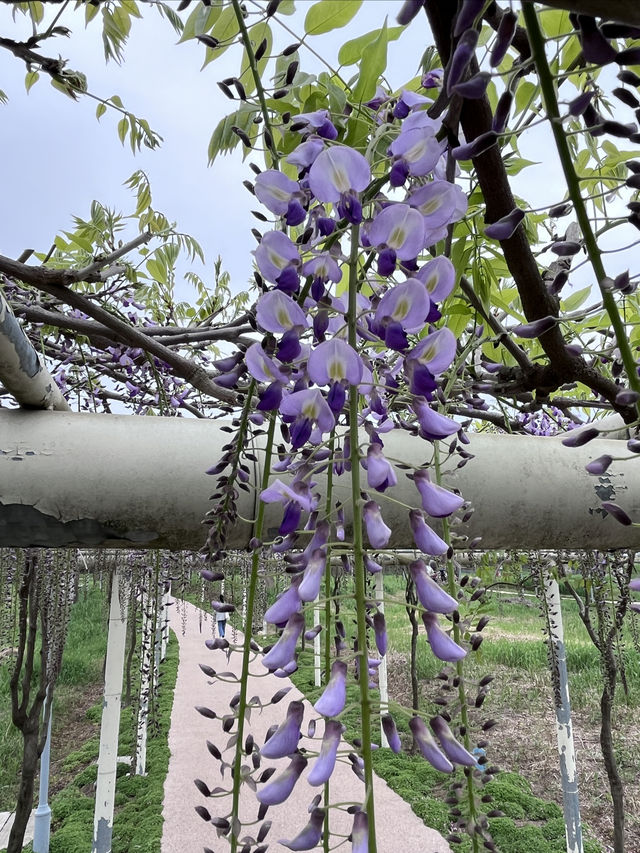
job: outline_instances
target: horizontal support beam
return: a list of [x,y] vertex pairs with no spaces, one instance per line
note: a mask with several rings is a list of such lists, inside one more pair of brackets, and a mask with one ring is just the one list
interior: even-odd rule
[[[202,524],[216,480],[203,472],[217,462],[229,437],[215,420],[0,410],[0,547],[111,547],[199,549],[206,540],[206,527]],[[588,461],[603,454],[626,455],[624,442],[603,438],[579,448],[565,448],[557,438],[480,434],[470,434],[469,452],[475,455],[463,468],[456,468],[459,457],[453,456],[443,464],[445,484],[460,491],[475,509],[470,522],[452,528],[461,537],[482,537],[481,548],[640,549],[640,528],[624,527],[599,509],[602,499],[620,503],[632,518],[640,519],[640,466],[633,461],[614,463],[604,477],[590,477],[583,468]],[[431,458],[431,444],[404,433],[384,435],[386,455],[416,466]],[[413,549],[406,508],[373,494],[382,507],[385,520],[393,531],[389,548]],[[415,506],[419,495],[403,470],[398,470],[399,485],[392,491],[394,499]],[[251,534],[249,524],[240,522],[230,530],[228,548],[246,548]],[[255,515],[256,492],[239,492],[240,515],[249,519]],[[267,514],[267,533],[275,537],[281,519],[282,507],[271,505]],[[349,477],[334,478],[335,500],[350,500]],[[258,482],[262,450],[258,447],[254,482]],[[324,489],[324,476],[317,476],[319,492]]]

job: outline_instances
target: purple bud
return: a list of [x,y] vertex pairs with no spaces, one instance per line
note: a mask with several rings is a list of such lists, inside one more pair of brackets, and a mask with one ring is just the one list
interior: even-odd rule
[[498,29],[495,43],[490,54],[490,63],[491,67],[497,67],[503,60],[512,41],[517,29],[517,16],[511,9],[503,12]]
[[578,24],[580,31],[579,37],[582,47],[584,57],[589,63],[593,63],[597,65],[604,65],[614,61],[619,61],[620,54],[616,54],[616,51],[602,33],[598,27],[594,18],[586,15],[578,15]]
[[578,253],[581,247],[579,242],[572,241],[556,241],[551,247],[552,252],[560,257],[569,257]]
[[280,839],[278,843],[293,851],[306,851],[317,847],[321,839],[325,816],[325,810],[321,808],[313,808],[310,819],[308,823],[294,839],[290,840],[284,840]]
[[453,92],[467,99],[477,99],[483,96],[491,79],[491,75],[487,72],[480,72],[465,81],[457,84],[453,88]]
[[619,392],[616,396],[615,401],[617,405],[624,406],[633,405],[640,400],[640,394],[635,391],[626,389]]
[[611,502],[603,502],[601,505],[604,510],[620,523],[626,526],[630,526],[632,522],[631,518],[628,515],[619,505]]
[[592,427],[572,431],[567,438],[562,440],[562,444],[568,447],[579,447],[598,437],[599,433],[599,429]]
[[419,601],[424,608],[432,612],[446,614],[451,613],[459,608],[457,601],[453,598],[429,576],[424,560],[416,560],[409,565],[410,573],[415,586]]
[[485,227],[485,235],[493,239],[500,240],[506,240],[512,237],[519,225],[524,219],[525,215],[524,211],[518,208],[514,208],[510,213],[493,223]]
[[308,783],[314,786],[323,784],[328,781],[333,771],[341,738],[345,728],[339,721],[330,719],[325,721],[325,728],[320,752],[307,778]]
[[492,128],[496,133],[500,133],[504,132],[509,116],[514,97],[512,92],[510,90],[506,90],[500,97],[497,104],[492,123]]
[[631,47],[618,52],[615,58],[616,63],[620,65],[640,65],[640,47]]
[[276,731],[260,750],[262,756],[271,759],[283,758],[294,753],[297,748],[300,735],[300,729],[304,714],[304,704],[299,701],[292,701],[289,705],[285,721],[280,725]]
[[314,708],[318,713],[328,717],[334,717],[341,713],[344,708],[346,701],[346,685],[347,665],[342,661],[337,660],[332,664],[331,671],[331,677],[321,696],[314,705]]
[[453,763],[465,766],[475,766],[477,759],[462,746],[454,737],[449,727],[442,716],[438,715],[430,720],[430,724],[447,758]]
[[461,647],[446,633],[439,626],[437,617],[435,613],[425,612],[422,617],[427,633],[427,638],[432,651],[438,659],[448,662],[454,662],[463,658],[466,656],[466,651]]
[[598,476],[605,473],[613,460],[611,456],[606,454],[592,461],[584,467],[589,474]]
[[425,0],[405,0],[396,18],[398,24],[405,27],[419,12],[423,6]]
[[293,755],[293,757],[287,769],[280,774],[271,782],[257,792],[256,797],[261,804],[268,806],[277,805],[285,801],[291,793],[297,781],[308,762],[306,758],[300,754]]
[[397,754],[401,751],[401,742],[394,721],[390,714],[385,714],[381,719],[382,728],[388,743],[393,752]]
[[373,617],[373,621],[376,646],[381,656],[386,655],[387,645],[387,640],[386,623],[384,615],[382,612],[378,611]]
[[352,843],[351,853],[368,853],[369,845],[368,840],[369,836],[368,829],[368,817],[365,811],[359,811],[354,814],[351,837]]
[[452,149],[451,155],[454,160],[468,160],[480,155],[495,145],[497,142],[498,135],[495,130],[491,130],[477,136],[475,140]]
[[552,316],[546,316],[535,321],[529,324],[524,324],[513,327],[512,332],[517,336],[523,338],[536,338],[544,334],[554,327],[557,322],[557,318]]
[[413,734],[415,742],[421,753],[435,769],[444,772],[449,773],[453,772],[453,766],[449,760],[441,751],[438,747],[435,740],[427,728],[421,717],[413,716],[409,722],[409,726]]
[[582,115],[590,104],[594,94],[593,90],[582,93],[579,95],[569,103],[569,114],[576,117]]
[[479,34],[477,30],[473,29],[467,29],[460,37],[450,61],[447,82],[447,95],[453,94],[453,88],[462,78],[474,54],[475,48],[478,42]]

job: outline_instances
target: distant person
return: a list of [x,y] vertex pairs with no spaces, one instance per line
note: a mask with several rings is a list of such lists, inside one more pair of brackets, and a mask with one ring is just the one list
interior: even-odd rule
[[[225,629],[227,617],[227,613],[223,611],[216,611],[216,620],[218,633],[220,637],[225,638]],[[224,595],[221,594],[219,599],[221,603],[225,603]]]

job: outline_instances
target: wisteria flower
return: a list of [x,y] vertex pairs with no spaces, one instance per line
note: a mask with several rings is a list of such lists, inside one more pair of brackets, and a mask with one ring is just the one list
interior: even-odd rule
[[260,750],[261,755],[269,759],[283,758],[295,752],[300,738],[300,729],[304,715],[304,704],[300,701],[292,701],[288,707],[286,718]]
[[414,277],[423,282],[432,301],[437,302],[442,302],[453,291],[456,276],[454,267],[450,259],[443,255],[435,258],[425,264],[416,272]]
[[385,457],[382,451],[382,445],[377,442],[372,442],[367,449],[367,458],[366,462],[367,476],[367,480],[369,487],[381,492],[384,492],[389,486],[393,486],[397,484],[397,478],[393,466]]
[[386,276],[391,275],[395,268],[397,258],[404,260],[411,260],[417,257],[424,247],[424,219],[419,213],[407,204],[398,203],[389,205],[377,214],[367,229],[367,237],[370,245],[376,247],[380,253],[378,264],[378,269],[381,275]]
[[342,272],[335,258],[328,252],[323,252],[303,264],[301,272],[305,276],[309,276],[312,278],[311,291],[312,298],[318,302],[324,294],[326,282],[330,281],[336,283],[340,281],[342,277]]
[[324,434],[331,431],[335,425],[334,415],[327,402],[317,388],[312,388],[294,392],[283,399],[280,408],[282,414],[295,419],[290,430],[292,449],[297,450],[309,440],[314,424],[317,424],[319,431]]
[[319,201],[336,204],[339,216],[354,224],[360,223],[362,216],[362,206],[357,194],[368,186],[371,176],[369,163],[362,154],[345,146],[333,146],[326,149],[318,155],[310,169],[308,178],[311,191]]
[[362,359],[350,345],[341,339],[335,337],[316,346],[308,358],[308,370],[310,378],[318,385],[330,385],[336,382],[345,382],[355,386],[361,382],[363,374],[363,366]]
[[424,397],[416,397],[412,403],[412,407],[416,413],[423,437],[433,441],[447,438],[460,430],[460,424],[449,418],[437,412],[431,408]]
[[452,764],[439,748],[434,738],[428,730],[424,722],[421,717],[415,716],[408,723],[414,737],[415,742],[421,753],[435,769],[442,772],[451,773],[454,769]]
[[341,738],[345,728],[340,722],[336,720],[329,719],[325,721],[325,728],[320,752],[307,778],[310,785],[315,786],[321,785],[328,781],[333,771]]
[[291,615],[287,622],[282,634],[276,643],[262,659],[262,663],[268,670],[272,671],[283,668],[292,662],[294,658],[297,642],[304,628],[304,616],[300,613],[296,612]]
[[298,248],[283,231],[270,231],[264,234],[259,245],[254,252],[256,263],[260,272],[266,280],[277,285],[279,289],[287,293],[295,293],[299,286],[299,278],[298,271],[301,261]]
[[257,302],[256,316],[259,326],[266,331],[277,333],[284,333],[298,330],[302,331],[308,327],[308,320],[300,306],[290,297],[281,291],[276,289],[263,294]]
[[331,669],[331,677],[322,694],[315,704],[314,709],[320,714],[327,717],[334,717],[341,713],[345,706],[346,702],[346,686],[347,666],[344,661],[337,660],[333,662]]
[[421,511],[417,510],[410,510],[409,515],[414,541],[418,548],[424,553],[434,556],[439,556],[445,554],[448,550],[448,544],[437,535],[427,524]]
[[394,116],[397,118],[405,118],[411,111],[432,103],[432,100],[423,95],[411,90],[403,90],[394,109]]
[[300,144],[285,158],[287,163],[297,166],[301,170],[308,169],[313,163],[325,146],[321,139],[312,136],[304,142]]
[[325,109],[321,109],[313,112],[300,114],[293,117],[292,121],[294,126],[301,131],[307,131],[311,130],[320,137],[330,140],[335,140],[338,135],[337,130],[329,117],[329,112]]
[[326,564],[326,551],[319,549],[315,549],[305,569],[303,579],[298,591],[301,600],[305,602],[310,602],[315,600],[319,594],[321,582],[324,576]]
[[314,808],[311,813],[310,820],[300,833],[293,840],[279,840],[279,844],[284,846],[293,851],[306,851],[315,848],[319,843],[321,839],[325,815],[325,810],[321,808]]
[[432,651],[437,658],[443,661],[450,662],[454,662],[463,658],[467,655],[466,651],[461,647],[444,631],[440,627],[438,623],[438,619],[435,613],[425,612],[421,615],[427,632],[427,638]]
[[446,369],[452,362],[456,353],[456,340],[454,335],[446,326],[429,334],[418,343],[415,348],[408,353],[405,362],[406,371],[410,380],[410,387],[413,394],[424,396],[431,395],[436,386],[435,377]]
[[392,531],[384,522],[382,518],[380,507],[375,501],[368,501],[364,504],[363,511],[363,518],[368,539],[373,549],[380,549],[385,547],[389,541]]
[[305,199],[298,183],[287,176],[279,170],[267,170],[262,172],[257,176],[254,187],[256,196],[271,212],[284,217],[287,225],[295,226],[303,222],[306,217],[306,211],[303,203]]
[[[388,327],[400,327],[396,332],[415,332],[422,329],[431,308],[431,301],[423,283],[415,279],[410,279],[394,286],[383,295],[377,307],[374,319],[376,324],[384,330],[385,340],[393,333]],[[404,336],[405,348],[407,342]]]
[[368,841],[369,837],[368,828],[368,815],[363,811],[359,811],[354,814],[351,837],[352,841],[351,853],[368,853]]
[[283,802],[288,798],[300,776],[308,763],[306,758],[300,754],[295,754],[288,767],[272,781],[268,783],[256,793],[256,797],[261,804],[268,806],[277,805]]
[[410,573],[413,580],[420,603],[423,607],[432,612],[446,614],[453,612],[459,607],[457,601],[451,596],[429,576],[423,560],[417,560],[410,564]]
[[256,342],[249,347],[245,354],[245,363],[248,371],[253,378],[259,381],[271,383],[275,381],[285,384],[288,382],[288,378],[279,368],[273,359],[268,356],[259,342]]
[[315,501],[312,496],[308,483],[300,480],[294,480],[291,485],[284,483],[281,480],[277,479],[260,493],[260,499],[266,503],[272,503],[279,502],[284,504],[290,501],[296,501],[304,511],[311,512],[315,507]]
[[394,158],[389,177],[391,186],[399,187],[403,185],[409,175],[416,176],[423,176],[432,172],[446,148],[446,141],[442,142],[432,133],[428,133],[426,128],[416,127],[412,129],[403,128],[402,132],[392,143],[389,149]]
[[414,474],[414,482],[421,496],[423,509],[431,516],[437,518],[446,517],[461,508],[465,499],[432,482],[426,469],[417,469]]
[[381,719],[382,728],[389,746],[395,754],[401,752],[401,743],[394,720],[389,714],[384,714]]
[[302,609],[302,602],[299,594],[298,589],[302,580],[301,574],[294,577],[289,588],[283,593],[276,600],[267,610],[264,615],[264,620],[269,623],[274,624],[285,624],[292,615]]
[[435,180],[414,191],[407,199],[407,204],[421,213],[424,218],[425,229],[434,230],[455,222],[462,218],[468,209],[468,199],[461,187],[447,181]]
[[477,759],[461,744],[457,741],[443,717],[439,715],[434,717],[430,720],[430,724],[445,754],[449,760],[455,764],[466,766],[475,766]]

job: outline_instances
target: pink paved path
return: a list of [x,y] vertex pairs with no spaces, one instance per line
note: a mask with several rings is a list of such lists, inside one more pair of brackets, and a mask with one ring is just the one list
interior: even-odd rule
[[[218,841],[215,828],[198,816],[193,807],[200,804],[207,807],[212,815],[225,815],[229,809],[230,799],[205,799],[192,783],[195,778],[203,779],[210,789],[220,786],[230,787],[229,773],[221,777],[218,763],[208,752],[204,741],[209,740],[222,749],[230,737],[222,731],[220,719],[207,719],[194,710],[195,706],[208,706],[221,716],[229,711],[229,702],[237,691],[237,684],[216,680],[214,684],[199,669],[198,663],[207,664],[218,672],[240,672],[241,652],[234,652],[228,661],[225,652],[205,649],[204,641],[211,636],[211,620],[202,623],[201,633],[197,607],[181,603],[170,608],[171,626],[179,640],[180,658],[169,737],[171,756],[164,791],[162,853],[201,853],[205,845],[218,851],[228,848],[226,840]],[[377,776],[374,783],[378,853],[451,853],[450,848],[437,831],[425,827],[409,806]],[[323,789],[310,786],[305,779],[305,770],[286,802],[269,808],[266,819],[273,822],[265,841],[274,853],[286,853],[287,849],[277,839],[292,839],[308,821],[308,804]],[[303,698],[290,681],[267,674],[253,679],[248,694],[268,701],[275,692],[288,685],[293,688],[279,704],[267,706],[261,713],[254,711],[244,734],[251,732],[258,744],[263,743],[266,731],[273,724],[283,722],[289,701]],[[331,802],[362,802],[363,788],[346,760],[337,764],[331,780]],[[346,836],[351,831],[352,817],[339,809],[331,809],[331,831]],[[258,803],[245,784],[240,804],[240,815],[245,820],[256,820]],[[303,738],[299,744],[317,752],[322,732],[321,722],[314,741]],[[265,761],[261,768],[288,766],[288,759]],[[310,705],[306,708],[303,732],[314,713]],[[256,835],[258,826],[254,824],[240,834]],[[252,664],[252,672],[260,673],[264,671],[258,660]],[[186,634],[182,635],[182,615],[184,606],[186,610]],[[337,837],[332,840],[332,848],[337,842]],[[231,640],[229,627],[226,636]],[[350,844],[341,849],[350,850]]]

